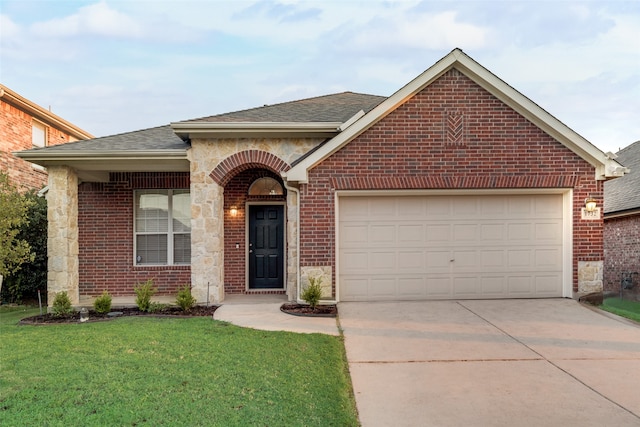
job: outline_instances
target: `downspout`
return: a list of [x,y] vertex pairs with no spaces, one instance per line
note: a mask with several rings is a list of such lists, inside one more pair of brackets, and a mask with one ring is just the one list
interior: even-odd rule
[[293,191],[296,195],[297,200],[296,219],[296,223],[298,228],[296,231],[297,240],[296,238],[296,251],[297,255],[296,266],[296,302],[300,303],[300,283],[301,279],[300,260],[301,256],[300,249],[300,235],[301,237],[300,228],[300,192],[298,188],[292,187],[287,184],[286,180],[283,180],[284,187],[289,191]]

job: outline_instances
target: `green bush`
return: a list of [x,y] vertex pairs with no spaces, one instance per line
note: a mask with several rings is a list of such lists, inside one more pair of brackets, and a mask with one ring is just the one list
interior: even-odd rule
[[52,306],[52,311],[55,316],[62,316],[70,314],[73,312],[71,301],[66,291],[56,293]]
[[139,309],[142,311],[150,312],[151,302],[151,298],[157,291],[153,283],[153,279],[148,279],[147,281],[138,284],[134,287],[134,291],[136,295],[136,299],[135,302]]
[[188,311],[196,304],[196,299],[192,296],[191,289],[190,285],[186,284],[178,290],[176,301],[176,304],[184,311]]
[[103,314],[107,313],[111,311],[112,299],[111,295],[109,294],[107,290],[104,290],[101,296],[97,297],[94,301],[93,305],[96,312]]
[[160,312],[169,306],[169,304],[162,303],[158,302],[150,302],[149,307],[147,311],[150,313],[158,313]]
[[[46,300],[47,278],[47,203],[45,198],[37,196],[36,192],[32,190],[21,196],[27,206],[26,215],[28,221],[21,224],[18,229],[15,238],[19,241],[26,242],[30,248],[31,255],[21,264],[19,269],[6,275],[3,281],[1,299],[4,301],[18,303],[37,300],[38,296],[38,290],[41,290],[42,297]],[[1,206],[3,210],[7,207]]]
[[321,279],[313,277],[309,277],[309,284],[304,290],[301,295],[301,298],[309,304],[312,309],[314,310],[322,296]]

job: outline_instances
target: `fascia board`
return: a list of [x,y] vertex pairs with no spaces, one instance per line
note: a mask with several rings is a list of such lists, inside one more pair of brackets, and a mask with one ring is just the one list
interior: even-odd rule
[[26,111],[38,120],[50,126],[58,129],[80,140],[93,139],[93,135],[81,129],[73,124],[51,112],[23,97],[5,86],[0,85],[0,97],[19,108]]
[[459,58],[455,67],[472,80],[517,112],[596,168],[598,170],[602,170],[602,174],[608,177],[613,177],[604,172],[605,165],[607,169],[623,166],[613,160],[608,158],[603,152],[538,105],[470,58],[463,54]]
[[181,137],[187,137],[191,139],[198,138],[204,138],[239,137],[244,135],[251,136],[257,135],[282,136],[288,135],[293,136],[305,135],[312,136],[333,136],[338,133],[341,122],[175,122],[170,124],[175,133]]
[[543,109],[458,49],[457,48],[410,82],[355,123],[287,172],[286,177],[289,182],[307,183],[307,172],[323,160],[337,151],[356,137],[434,81],[451,68],[456,68],[479,85],[557,140],[594,167],[596,178],[600,180],[624,175],[628,170],[614,160],[609,158],[600,150]]
[[61,150],[44,152],[40,150],[29,150],[25,151],[13,152],[15,156],[32,162],[41,161],[60,161],[118,159],[127,160],[172,159],[187,159],[187,150],[148,150],[126,151],[118,151],[114,150],[110,151],[82,150]]
[[80,172],[85,171],[138,172],[171,171],[189,171],[190,165],[186,150],[162,150],[158,151],[138,151],[134,152],[108,151],[99,152],[93,151],[83,151],[46,153],[35,151],[26,151],[13,153],[19,158],[44,167],[59,166],[69,166]]
[[322,146],[311,155],[286,172],[286,177],[289,182],[307,183],[307,171],[331,155],[393,111],[429,84],[446,72],[456,60],[455,53],[460,51],[456,49],[381,103],[341,133]]

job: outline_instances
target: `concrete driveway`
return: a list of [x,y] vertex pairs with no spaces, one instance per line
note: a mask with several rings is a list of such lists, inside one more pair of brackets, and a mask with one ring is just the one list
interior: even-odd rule
[[569,299],[544,299],[540,300],[494,300],[374,303],[339,303],[339,320],[344,332],[346,349],[359,415],[363,426],[575,426],[640,426],[640,326],[613,319]]

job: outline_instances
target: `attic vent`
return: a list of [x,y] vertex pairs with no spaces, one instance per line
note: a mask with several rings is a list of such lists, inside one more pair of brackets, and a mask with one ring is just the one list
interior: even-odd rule
[[446,145],[462,146],[466,145],[464,129],[464,114],[460,111],[449,111],[445,113],[445,122],[444,127],[446,135],[445,136],[445,141]]

